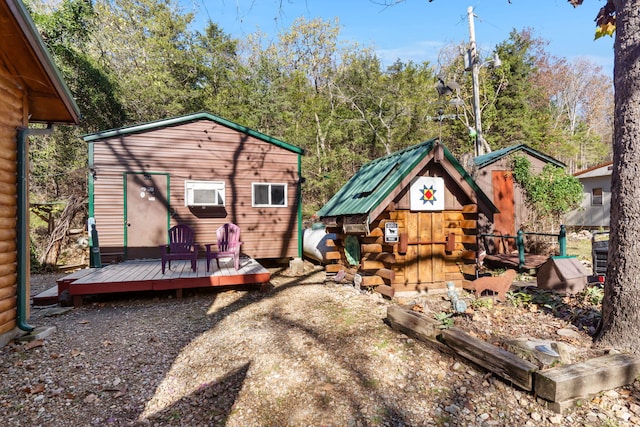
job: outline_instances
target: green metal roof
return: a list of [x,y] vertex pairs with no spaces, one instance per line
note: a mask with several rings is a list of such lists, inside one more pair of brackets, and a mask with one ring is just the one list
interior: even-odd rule
[[[360,215],[367,214],[380,204],[411,172],[418,173],[414,170],[418,165],[435,147],[437,139],[434,138],[372,161],[364,165],[317,213],[319,218],[327,217]],[[455,158],[446,148],[442,146],[446,158],[469,184],[487,206],[497,212],[496,208]]]
[[164,127],[173,126],[203,119],[209,120],[264,141],[270,143],[298,154],[304,155],[304,149],[298,147],[272,137],[249,128],[206,112],[201,112],[193,114],[165,119],[136,125],[98,132],[93,134],[84,135],[83,138],[85,142],[95,141],[112,137],[148,131]]
[[548,163],[550,163],[558,167],[564,168],[566,165],[558,160],[557,160],[523,144],[519,144],[509,147],[508,147],[482,155],[474,158],[474,161],[477,167],[482,168],[497,161],[510,154],[519,151],[524,151],[532,156],[540,159]]

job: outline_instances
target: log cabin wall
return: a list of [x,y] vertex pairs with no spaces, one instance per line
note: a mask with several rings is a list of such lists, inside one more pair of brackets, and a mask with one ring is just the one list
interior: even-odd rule
[[[0,336],[13,330],[16,326],[17,302],[17,139],[17,128],[23,125],[24,109],[23,102],[25,95],[18,84],[8,71],[5,64],[0,56]],[[27,282],[27,293],[30,288]]]
[[[206,119],[175,125],[101,139],[89,143],[93,161],[93,206],[103,262],[111,262],[123,258],[127,249],[125,239],[125,212],[127,208],[123,186],[123,176],[136,172],[141,178],[146,173],[161,184],[168,179],[168,203],[161,201],[165,207],[157,230],[146,230],[149,243],[136,249],[137,257],[159,258],[160,254],[157,244],[166,242],[166,229],[181,222],[190,225],[196,233],[196,242],[201,246],[216,242],[216,228],[227,222],[233,222],[241,228],[242,252],[254,258],[285,258],[298,256],[297,188],[299,179],[298,154]],[[225,207],[185,207],[185,180],[224,181],[226,196]],[[252,207],[252,183],[269,183],[286,184],[286,207]],[[136,192],[130,191],[132,198],[138,197]],[[130,245],[133,236],[127,236]]]
[[[407,210],[388,210],[373,222],[369,233],[357,236],[360,243],[360,264],[352,264],[347,261],[344,242],[347,236],[341,227],[327,227],[327,232],[336,234],[336,240],[328,244],[335,249],[326,256],[330,263],[326,267],[327,273],[332,274],[344,269],[347,280],[354,280],[356,273],[362,277],[362,286],[373,287],[381,285],[390,286],[395,292],[412,291],[446,291],[446,283],[452,281],[457,288],[462,287],[465,280],[472,280],[475,273],[477,218],[477,205],[469,204],[458,210],[448,210],[437,212],[414,212]],[[391,221],[397,224],[400,237],[400,241],[396,243],[384,243],[385,224]]]

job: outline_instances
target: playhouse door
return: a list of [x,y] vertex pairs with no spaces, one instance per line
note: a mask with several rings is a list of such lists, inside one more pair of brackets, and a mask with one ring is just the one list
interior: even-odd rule
[[[499,209],[500,213],[494,215],[494,234],[510,235],[515,236],[515,213],[514,186],[513,175],[511,171],[492,171],[492,181],[494,201],[494,205]],[[501,239],[496,237],[495,240],[496,247],[501,251],[509,252],[514,249],[515,245],[514,239]]]
[[125,250],[127,259],[152,258],[160,258],[159,245],[167,244],[168,216],[168,208],[167,192],[169,178],[167,174],[126,173],[125,206],[126,213],[125,218]]
[[410,212],[407,217],[408,246],[407,248],[405,270],[407,284],[415,284],[417,290],[442,286],[445,281],[444,243],[445,239],[443,212]]

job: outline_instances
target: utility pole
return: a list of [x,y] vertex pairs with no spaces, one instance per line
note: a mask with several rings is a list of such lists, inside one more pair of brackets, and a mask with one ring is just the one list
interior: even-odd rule
[[493,59],[483,62],[480,61],[477,51],[475,36],[474,20],[473,7],[467,7],[470,35],[470,41],[469,48],[465,55],[465,71],[471,71],[472,75],[473,103],[473,109],[475,125],[475,129],[470,129],[470,135],[475,137],[474,152],[476,157],[477,156],[491,152],[490,146],[483,137],[481,121],[481,112],[479,90],[479,71],[482,66],[492,63],[496,68],[501,66],[501,60],[495,52]]
[[475,128],[475,134],[474,155],[477,156],[485,154],[481,142],[482,135],[481,116],[479,90],[479,71],[480,65],[478,60],[475,35],[473,7],[469,6],[467,10],[470,35],[470,42],[468,52],[468,60],[472,75],[473,104],[473,108]]

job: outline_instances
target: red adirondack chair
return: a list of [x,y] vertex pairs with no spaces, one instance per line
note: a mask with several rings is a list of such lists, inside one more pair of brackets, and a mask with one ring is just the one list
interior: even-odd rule
[[195,273],[197,269],[197,260],[198,252],[196,243],[194,243],[194,232],[192,228],[187,225],[181,224],[172,227],[169,231],[169,244],[160,246],[162,252],[161,256],[162,268],[162,274],[164,274],[167,261],[168,261],[170,270],[172,260],[190,260],[192,269]]
[[[232,223],[226,223],[218,228],[216,232],[217,236],[217,244],[206,244],[207,272],[210,270],[210,260],[215,259],[219,270],[219,258],[234,258],[234,266],[236,270],[239,270],[240,247],[242,243],[240,240],[240,228],[236,225]],[[212,248],[216,245],[217,249]]]

